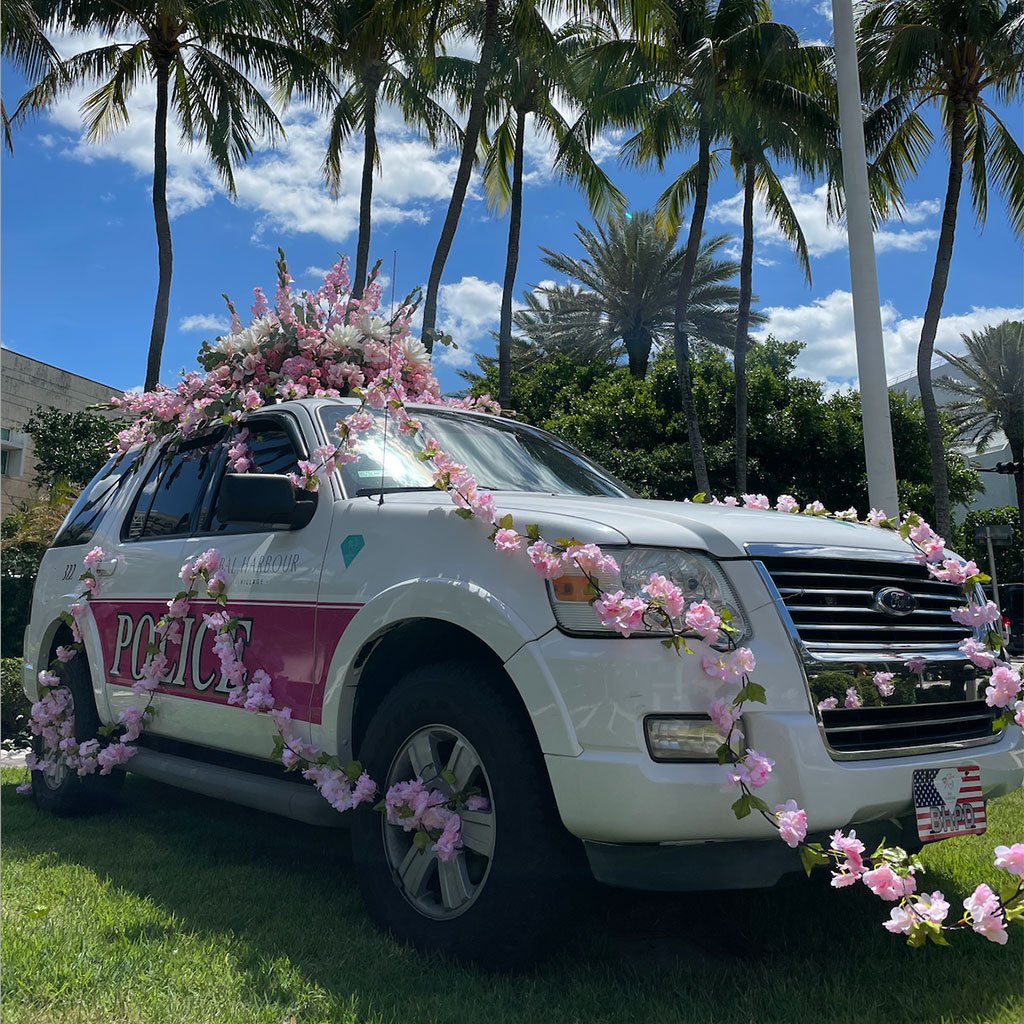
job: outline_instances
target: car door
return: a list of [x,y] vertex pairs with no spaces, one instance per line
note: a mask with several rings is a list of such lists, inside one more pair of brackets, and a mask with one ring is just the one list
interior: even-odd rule
[[[300,528],[271,528],[263,525],[222,521],[216,512],[220,484],[231,469],[222,458],[200,512],[198,528],[185,543],[182,560],[215,547],[227,577],[228,610],[237,619],[248,673],[260,667],[269,673],[277,706],[289,706],[301,733],[308,735],[308,722],[319,719],[325,667],[317,652],[318,592],[333,508],[331,487],[304,497],[317,505],[309,522]],[[220,672],[220,663],[212,649],[213,635],[201,617],[217,607],[203,595],[193,603],[182,649],[188,648],[188,663],[179,671],[173,730],[179,738],[256,757],[269,757],[273,749],[274,723],[267,717],[227,703],[231,688]],[[280,474],[295,472],[309,449],[302,432],[303,424],[295,413],[281,411],[253,416],[246,421],[248,456],[256,472]]]
[[[108,712],[113,719],[124,708],[140,702],[130,686],[141,678],[148,647],[155,639],[155,624],[166,610],[166,602],[182,588],[179,576],[187,536],[195,529],[201,505],[222,455],[223,429],[164,450],[151,462],[125,514],[110,523],[104,535],[95,539],[106,555],[96,570],[102,589],[90,603],[100,639],[104,688]],[[154,731],[174,734],[175,706],[165,697],[179,687],[183,663],[174,647],[165,650],[171,664],[169,683],[154,695]]]

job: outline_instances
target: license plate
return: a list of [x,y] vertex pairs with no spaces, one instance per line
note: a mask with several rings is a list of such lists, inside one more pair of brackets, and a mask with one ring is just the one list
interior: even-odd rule
[[924,842],[946,838],[958,835],[984,833],[987,827],[985,804],[981,787],[979,766],[967,766],[914,770],[912,788],[919,838]]

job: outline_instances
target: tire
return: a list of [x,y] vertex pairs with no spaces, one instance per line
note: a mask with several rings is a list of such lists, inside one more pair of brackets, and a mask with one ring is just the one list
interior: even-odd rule
[[[31,771],[32,795],[38,807],[59,817],[71,817],[104,811],[114,803],[125,779],[125,772],[116,769],[105,777],[96,773],[82,777],[66,767],[53,772],[36,770]],[[62,683],[70,692],[72,698],[76,741],[80,743],[98,737],[101,724],[96,710],[90,675],[82,653],[65,665]],[[44,756],[41,737],[34,735],[32,744],[35,755],[40,759]]]
[[[370,722],[361,747],[363,765],[384,792],[393,783],[411,779],[413,759],[403,754],[411,740],[417,750],[432,749],[435,759],[451,764],[456,744],[461,744],[456,764],[477,763],[469,779],[491,803],[488,812],[462,813],[464,848],[445,866],[428,850],[415,850],[411,834],[387,823],[385,814],[363,810],[353,815],[352,838],[356,873],[371,917],[394,937],[426,952],[438,952],[494,970],[521,969],[539,961],[547,951],[554,927],[584,876],[582,846],[565,829],[559,817],[536,738],[522,706],[489,676],[461,661],[427,665],[408,674],[383,701]],[[419,772],[428,784],[437,769]],[[432,788],[446,789],[447,784],[438,778]],[[400,867],[417,864],[403,875]]]

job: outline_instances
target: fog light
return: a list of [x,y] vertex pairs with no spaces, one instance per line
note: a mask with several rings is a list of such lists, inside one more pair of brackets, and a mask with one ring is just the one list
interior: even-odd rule
[[[666,717],[648,717],[645,721],[647,743],[652,758],[657,761],[698,762],[716,762],[718,749],[723,741],[707,714]],[[731,747],[740,755],[745,748],[745,739],[739,722],[732,732]]]

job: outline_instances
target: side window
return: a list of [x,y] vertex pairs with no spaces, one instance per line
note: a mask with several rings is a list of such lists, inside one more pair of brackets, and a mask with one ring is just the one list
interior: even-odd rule
[[[266,420],[250,422],[247,426],[249,433],[246,443],[249,458],[253,465],[250,472],[274,474],[298,473],[298,462],[303,456],[290,432],[279,422]],[[264,528],[242,523],[224,523],[216,516],[216,503],[220,480],[215,490],[207,531],[215,533],[240,533],[258,530],[262,532]],[[225,473],[233,472],[229,467]],[[228,437],[228,444],[234,439]]]
[[70,510],[54,540],[52,546],[57,547],[85,544],[91,541],[102,518],[111,507],[127,481],[133,479],[141,449],[137,449],[121,455],[114,455],[83,491]]
[[126,540],[179,536],[191,531],[199,502],[206,488],[219,455],[222,434],[185,443],[178,448],[164,453],[151,470],[135,501],[122,530],[122,538]]

